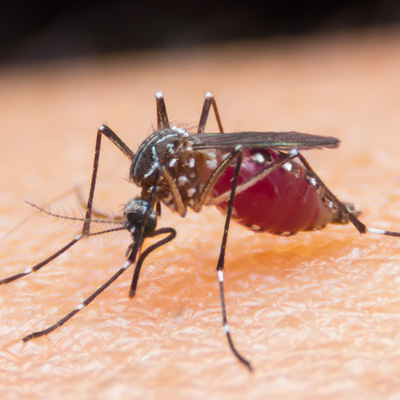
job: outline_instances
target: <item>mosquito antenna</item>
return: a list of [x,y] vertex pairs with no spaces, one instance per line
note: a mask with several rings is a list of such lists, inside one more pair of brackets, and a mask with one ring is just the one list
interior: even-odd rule
[[[36,215],[36,212],[33,212],[15,226],[2,237],[2,240],[5,240],[7,238]],[[56,196],[45,204],[45,208],[46,207],[51,204],[62,198],[69,195],[70,193],[74,191],[79,194],[79,186],[74,186],[73,188],[69,189],[61,194]],[[25,201],[29,204],[31,203],[27,201]]]
[[121,226],[121,227],[106,229],[108,230],[104,230],[97,232],[92,232],[86,235],[89,236],[94,236],[109,233],[121,231],[126,230],[126,228],[125,226]]
[[[26,201],[26,203],[40,211],[48,215],[58,218],[68,220],[85,222],[85,218],[81,217],[74,217],[57,213],[55,213],[47,209],[41,207],[29,201]],[[92,223],[114,224],[119,225],[123,225],[123,220],[119,220],[109,219],[110,220],[103,219],[91,218],[90,221]],[[125,227],[124,227],[120,229],[125,229]],[[90,234],[87,235],[90,236]]]

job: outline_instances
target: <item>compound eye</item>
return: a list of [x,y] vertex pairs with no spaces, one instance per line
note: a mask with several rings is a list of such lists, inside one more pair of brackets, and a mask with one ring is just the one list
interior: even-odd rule
[[125,217],[127,221],[127,223],[131,226],[135,226],[139,225],[142,220],[143,220],[144,216],[135,212],[128,212]]
[[133,200],[130,200],[126,205],[124,209],[124,215],[127,222],[133,225],[137,225],[144,216],[145,210],[138,209],[136,204],[133,203]]
[[[132,234],[136,232],[143,222],[144,221],[148,205],[148,202],[140,198],[134,198],[129,201],[126,205],[124,210],[124,214],[127,228]],[[144,230],[145,236],[149,236],[155,231],[157,224],[157,216],[155,211],[153,208],[149,216]]]

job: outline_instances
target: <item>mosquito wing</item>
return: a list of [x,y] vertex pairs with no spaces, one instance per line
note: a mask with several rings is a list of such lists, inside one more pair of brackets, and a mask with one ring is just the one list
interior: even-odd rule
[[237,145],[241,145],[245,148],[252,149],[268,148],[280,150],[289,150],[294,149],[303,150],[329,148],[336,148],[341,144],[339,140],[333,137],[312,135],[296,132],[255,132],[249,131],[247,132],[223,133],[208,133],[196,134],[189,137],[194,150],[217,149],[234,149]]

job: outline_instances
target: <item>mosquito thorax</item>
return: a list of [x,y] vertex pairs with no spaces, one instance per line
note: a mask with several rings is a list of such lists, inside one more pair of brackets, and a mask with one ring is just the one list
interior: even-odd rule
[[[192,149],[193,140],[189,139],[190,135],[185,129],[174,126],[153,132],[140,146],[131,164],[129,176],[134,183],[143,189],[141,197],[147,198],[150,192],[160,167],[163,169],[155,191],[156,198],[173,211],[178,212],[181,216],[185,215],[187,207],[194,207],[197,203],[205,184],[217,165],[216,152],[212,150],[200,151]],[[166,174],[175,183],[183,206],[178,210],[171,191],[171,186],[167,181]]]
[[[144,219],[148,206],[148,202],[142,198],[137,197],[128,201],[124,208],[124,214],[126,229],[131,233],[133,237],[136,235],[137,231]],[[148,218],[144,231],[145,236],[149,236],[156,230],[157,222],[157,216],[156,212],[153,208]]]
[[190,135],[187,131],[181,128],[173,127],[171,128],[166,128],[153,132],[140,146],[132,162],[130,169],[130,179],[136,184],[141,187],[146,187],[148,180],[151,187],[156,172],[161,165],[169,165],[173,159],[183,151],[191,150],[189,144],[185,139]]

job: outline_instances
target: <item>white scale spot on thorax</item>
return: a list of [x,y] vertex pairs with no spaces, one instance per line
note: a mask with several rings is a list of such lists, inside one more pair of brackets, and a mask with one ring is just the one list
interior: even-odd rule
[[193,197],[193,196],[196,192],[196,188],[189,188],[187,192],[189,197]]
[[180,177],[179,175],[178,182],[178,186],[185,186],[188,182],[188,180],[186,176],[185,175],[181,175]]
[[215,170],[217,167],[217,162],[216,157],[211,158],[213,159],[208,159],[206,160],[206,164],[208,169]]
[[181,134],[186,135],[184,136],[189,136],[188,132],[185,129],[177,127],[178,126],[174,126],[170,129]]

